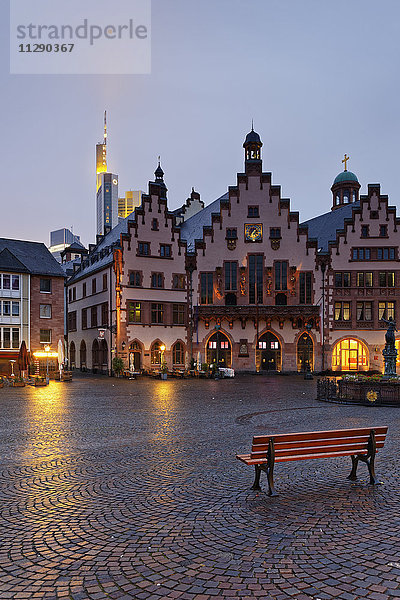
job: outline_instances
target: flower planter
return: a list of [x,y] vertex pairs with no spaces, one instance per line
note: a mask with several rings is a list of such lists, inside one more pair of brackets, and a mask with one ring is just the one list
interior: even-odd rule
[[43,387],[47,385],[47,384],[46,380],[42,381],[43,380],[35,380],[34,383],[35,387]]
[[22,382],[18,381],[14,381],[13,383],[13,387],[23,387],[25,386],[25,382],[23,380]]

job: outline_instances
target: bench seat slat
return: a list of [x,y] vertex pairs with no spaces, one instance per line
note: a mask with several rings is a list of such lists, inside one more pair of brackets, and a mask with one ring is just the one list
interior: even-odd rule
[[254,436],[253,440],[253,444],[268,444],[270,439],[273,438],[275,443],[282,442],[306,441],[312,439],[316,440],[321,439],[340,438],[362,436],[369,436],[371,429],[374,429],[376,435],[382,434],[386,435],[388,427],[384,426],[385,427],[347,429],[341,430],[322,431],[304,432],[284,434],[272,434],[260,436]]

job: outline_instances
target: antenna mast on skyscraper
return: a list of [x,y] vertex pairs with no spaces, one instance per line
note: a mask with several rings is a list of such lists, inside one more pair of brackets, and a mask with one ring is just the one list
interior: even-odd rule
[[104,145],[106,145],[107,141],[107,130],[106,113],[106,109],[104,112]]

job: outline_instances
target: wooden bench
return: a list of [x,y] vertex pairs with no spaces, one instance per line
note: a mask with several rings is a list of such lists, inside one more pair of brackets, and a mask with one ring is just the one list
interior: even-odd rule
[[352,469],[348,479],[353,481],[357,479],[356,473],[359,460],[365,462],[368,467],[370,478],[370,484],[376,485],[380,483],[375,474],[375,457],[378,450],[384,446],[387,431],[388,427],[377,427],[373,428],[364,428],[324,431],[266,435],[253,437],[251,453],[247,454],[239,454],[235,457],[248,465],[255,465],[255,479],[252,490],[260,490],[260,476],[262,470],[267,474],[270,496],[278,495],[274,488],[273,473],[275,463],[302,460],[341,456],[350,456],[352,461]]

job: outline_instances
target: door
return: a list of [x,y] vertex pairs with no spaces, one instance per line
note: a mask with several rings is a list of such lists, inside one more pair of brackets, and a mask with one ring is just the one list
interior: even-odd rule
[[141,357],[140,352],[134,351],[136,352],[130,352],[129,357],[129,368],[131,372],[136,372],[140,371],[141,366],[140,365],[140,359]]
[[281,368],[281,346],[277,337],[270,332],[268,332],[260,337],[258,345],[258,349],[260,352],[260,369],[264,371],[279,371]]

